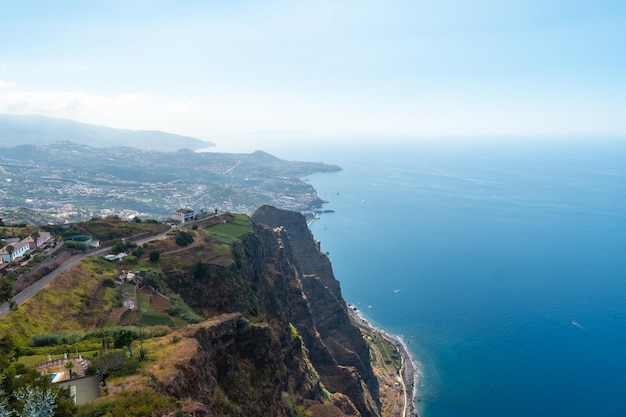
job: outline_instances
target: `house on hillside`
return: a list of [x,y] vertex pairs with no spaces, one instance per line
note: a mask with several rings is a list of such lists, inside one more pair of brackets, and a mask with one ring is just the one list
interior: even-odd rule
[[[0,250],[0,256],[2,259],[2,261],[7,263],[12,261],[24,255],[30,248],[29,244],[26,239],[6,246]],[[6,249],[10,246],[12,246],[12,251],[10,252]]]
[[[39,247],[43,245],[50,240],[51,237],[49,232],[40,232],[39,235],[35,241],[35,248]],[[34,249],[34,248],[30,248],[33,249]]]
[[180,221],[181,223],[185,223],[185,222],[193,219],[195,215],[195,211],[189,208],[183,208],[175,211],[173,215],[173,219]]
[[[62,387],[68,389],[73,402],[78,405],[90,401],[94,400],[100,397],[99,375],[95,375],[85,376],[85,372],[91,363],[90,361],[85,359],[81,356],[68,358],[67,356],[63,359],[55,359],[35,366],[42,374],[48,376],[52,382],[57,384]],[[65,365],[70,361],[75,364],[71,372]]]
[[96,375],[87,376],[60,382],[57,384],[64,388],[69,389],[71,398],[76,406],[100,398],[100,383],[99,385],[100,376],[96,374]]

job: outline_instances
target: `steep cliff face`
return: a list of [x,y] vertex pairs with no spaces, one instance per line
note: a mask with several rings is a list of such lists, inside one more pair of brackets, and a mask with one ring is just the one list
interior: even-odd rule
[[[346,304],[342,297],[339,283],[334,277],[329,259],[319,250],[302,214],[277,209],[269,206],[262,206],[252,215],[252,220],[257,226],[257,232],[264,240],[264,246],[272,249],[270,253],[272,258],[283,259],[290,267],[290,280],[298,281],[304,303],[297,303],[297,293],[291,299],[289,314],[292,320],[302,334],[306,345],[310,352],[311,361],[318,372],[324,385],[332,392],[341,392],[347,395],[363,415],[375,415],[379,407],[378,400],[378,384],[369,362],[369,349],[358,329],[351,323]],[[267,234],[270,230],[278,236],[279,245],[271,246],[272,238]]]
[[207,415],[255,415],[292,416],[308,411],[314,415],[345,415],[380,416],[378,383],[369,361],[369,349],[360,332],[352,323],[328,258],[320,252],[301,214],[263,206],[252,215],[253,231],[233,242],[233,264],[227,267],[211,264],[201,259],[184,271],[177,271],[176,278],[170,284],[190,305],[200,310],[209,320],[186,330],[184,336],[196,340],[199,346],[189,360],[178,365],[174,374],[158,383],[163,392],[175,395],[188,389],[189,397],[207,406]]
[[291,416],[315,402],[321,402],[324,392],[314,371],[307,363],[301,343],[296,336],[273,332],[267,325],[254,325],[237,313],[217,316],[213,319],[185,329],[181,336],[196,340],[195,350],[177,363],[175,372],[168,373],[166,377],[157,379],[162,393],[182,398],[191,398],[203,404],[202,411],[196,410],[196,415],[215,416]]

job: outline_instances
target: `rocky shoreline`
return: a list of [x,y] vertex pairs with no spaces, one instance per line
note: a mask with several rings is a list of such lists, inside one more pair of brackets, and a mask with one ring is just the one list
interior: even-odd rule
[[348,310],[353,319],[360,325],[380,334],[388,341],[395,346],[402,358],[402,365],[400,370],[404,397],[404,404],[402,417],[414,417],[418,416],[417,408],[415,402],[417,395],[417,382],[418,376],[416,363],[405,343],[400,337],[392,335],[372,325],[360,312],[356,307],[349,305]]

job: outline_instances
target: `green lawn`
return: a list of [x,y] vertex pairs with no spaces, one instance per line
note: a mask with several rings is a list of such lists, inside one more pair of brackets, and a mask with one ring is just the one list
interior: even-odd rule
[[214,235],[217,239],[221,241],[220,237],[225,238],[231,241],[236,239],[245,234],[251,232],[251,227],[249,217],[244,214],[234,214],[235,219],[233,223],[222,223],[212,226],[208,229],[210,233]]
[[140,321],[142,326],[161,326],[176,327],[176,325],[170,316],[166,314],[152,313],[141,313],[140,316]]

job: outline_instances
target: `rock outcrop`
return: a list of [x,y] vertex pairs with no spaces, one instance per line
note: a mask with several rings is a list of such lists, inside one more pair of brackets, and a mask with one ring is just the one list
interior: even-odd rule
[[195,348],[189,358],[177,364],[175,372],[167,378],[157,379],[158,389],[165,393],[200,403],[205,407],[204,415],[273,416],[320,415],[352,415],[368,417],[380,416],[378,383],[369,360],[369,349],[360,331],[352,324],[338,281],[334,278],[330,261],[319,249],[301,214],[263,205],[252,214],[253,230],[232,243],[233,261],[230,266],[219,266],[198,258],[195,264],[168,274],[170,286],[184,298],[186,302],[204,314],[208,321],[185,329],[183,337],[195,340]]

